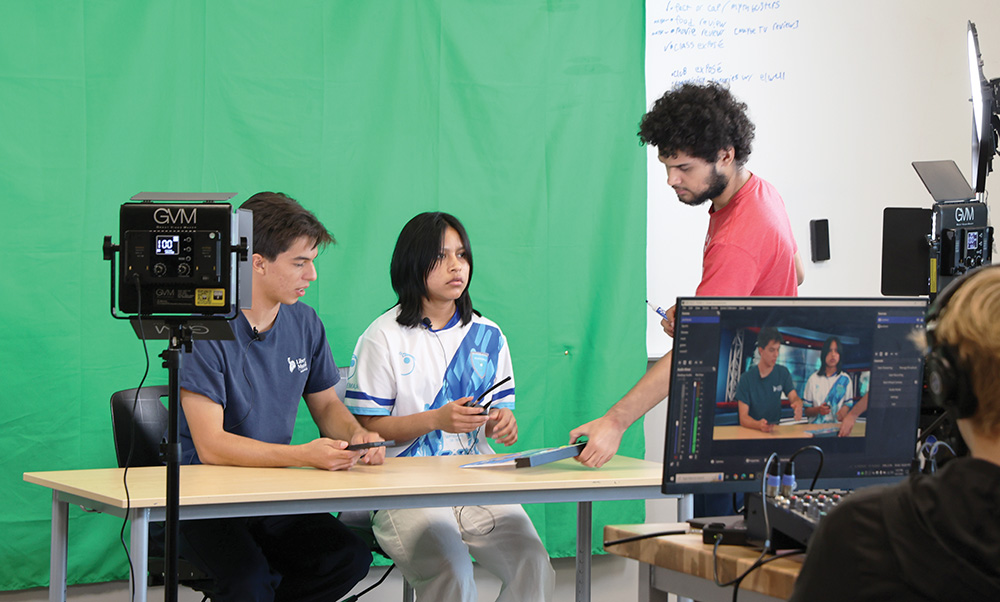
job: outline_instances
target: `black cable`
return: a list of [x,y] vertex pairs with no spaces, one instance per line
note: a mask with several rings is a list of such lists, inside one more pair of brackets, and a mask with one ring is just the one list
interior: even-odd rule
[[814,445],[810,445],[801,448],[792,454],[788,461],[792,463],[799,453],[806,451],[816,451],[819,455],[819,463],[810,486],[810,490],[814,489],[818,478],[822,469],[824,461],[824,453],[820,447]]
[[376,583],[362,591],[343,600],[340,602],[354,602],[383,583],[391,572],[395,567],[395,564],[391,564],[380,579]]
[[718,534],[715,538],[715,544],[713,550],[713,580],[715,584],[721,587],[725,587],[736,584],[736,589],[738,589],[738,583],[760,564],[766,555],[771,546],[771,529],[767,509],[766,484],[768,471],[771,463],[778,458],[776,453],[771,453],[766,460],[761,476],[761,497],[765,527],[765,540],[763,544],[760,557],[742,574],[724,584],[719,580],[718,573],[718,548],[722,541],[722,535]]
[[922,446],[925,441],[940,427],[945,423],[948,418],[948,414],[944,412],[937,418],[926,428],[921,433],[920,437],[918,437],[917,444],[918,448]]
[[663,531],[628,537],[616,540],[604,541],[603,543],[604,547],[608,547],[625,543],[663,536],[685,534],[689,532],[685,529],[681,529],[677,530],[673,530]]
[[469,506],[458,507],[458,512],[457,521],[461,532],[473,536],[484,536],[493,532],[497,525],[496,517],[488,507],[479,505],[481,506],[473,506],[473,508],[480,508],[490,516],[491,522],[490,529],[477,533],[465,527],[463,520],[463,515],[465,511]]
[[[761,500],[762,506],[762,514],[765,525],[765,540],[761,555],[747,570],[726,584],[718,583],[717,564],[717,551],[722,538],[717,535],[713,556],[715,564],[713,568],[716,583],[721,586],[733,585],[733,602],[737,602],[740,584],[749,574],[761,566],[777,559],[805,552],[804,548],[777,553],[770,558],[765,559],[766,554],[771,545],[771,529],[769,521],[767,498],[762,484]],[[822,449],[814,445],[809,445],[796,450],[790,457],[787,463],[793,466],[795,458],[801,453],[807,451],[816,451],[819,455],[819,463],[810,486],[810,490],[814,488],[823,466],[824,455]],[[763,475],[766,475],[771,462],[777,455],[772,453],[765,464]]]
[[[772,462],[777,459],[777,454],[772,452],[766,461],[762,472],[761,493],[762,514],[765,528],[765,540],[762,547],[761,554],[754,563],[741,574],[728,582],[722,583],[718,577],[718,548],[724,537],[720,534],[716,535],[713,551],[713,579],[716,584],[721,587],[733,586],[733,602],[737,601],[740,584],[751,572],[764,565],[777,559],[804,552],[804,549],[792,550],[776,554],[770,558],[764,558],[771,546],[771,528],[769,520],[766,490],[766,482],[769,469]],[[822,469],[824,455],[822,449],[817,446],[811,445],[800,448],[791,455],[788,462],[793,463],[798,454],[807,451],[816,451],[819,455],[819,465],[814,476],[810,489],[814,488],[819,475]]]
[[734,584],[733,597],[733,602],[737,602],[739,589],[742,580],[746,577],[753,571],[768,563],[772,562],[778,559],[803,553],[807,550],[803,549],[795,549],[775,554],[771,557],[763,559],[759,559],[744,572],[744,574],[737,578]]
[[146,338],[142,327],[141,308],[141,287],[138,275],[133,275],[133,281],[136,287],[137,295],[137,309],[140,339],[142,341],[145,359],[145,371],[136,390],[132,408],[132,418],[130,426],[130,442],[123,472],[123,484],[126,501],[125,515],[120,532],[120,541],[124,549],[129,567],[130,583],[130,599],[134,600],[135,594],[135,580],[134,569],[129,548],[125,541],[125,529],[129,522],[130,508],[130,496],[127,483],[127,474],[132,460],[135,447],[136,431],[136,410],[141,389],[148,375],[150,367],[150,362]]

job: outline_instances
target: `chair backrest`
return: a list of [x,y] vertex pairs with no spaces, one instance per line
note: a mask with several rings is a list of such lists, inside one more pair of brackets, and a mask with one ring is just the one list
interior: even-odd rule
[[345,401],[347,382],[350,369],[349,367],[338,366],[341,379],[333,386],[338,397],[342,402]]
[[167,429],[169,414],[161,399],[168,395],[168,386],[164,385],[118,391],[111,396],[111,409],[115,448],[119,467],[124,467],[128,458],[134,432],[135,439],[130,466],[153,466],[165,464],[160,455],[160,445],[163,440]]

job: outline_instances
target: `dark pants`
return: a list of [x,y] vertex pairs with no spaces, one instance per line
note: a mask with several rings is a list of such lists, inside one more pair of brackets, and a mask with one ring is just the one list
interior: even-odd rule
[[730,516],[738,514],[736,509],[743,505],[743,493],[736,494],[735,508],[734,509],[733,493],[726,493],[722,494],[694,494],[694,502],[693,517],[700,517]]
[[371,562],[371,554],[367,545],[339,521],[329,514],[313,514],[225,519],[189,520],[180,522],[179,554],[213,578],[212,596],[213,602],[338,601],[367,575]]

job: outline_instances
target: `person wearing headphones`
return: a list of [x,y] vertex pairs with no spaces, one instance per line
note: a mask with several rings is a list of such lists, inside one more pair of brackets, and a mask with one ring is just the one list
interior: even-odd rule
[[834,600],[866,601],[921,600],[1000,600],[1000,268],[989,266],[956,281],[939,295],[928,311],[926,335],[928,391],[933,401],[948,410],[971,454],[952,460],[934,474],[916,476],[895,486],[870,488],[851,494],[824,518],[812,539],[791,600],[795,602]]

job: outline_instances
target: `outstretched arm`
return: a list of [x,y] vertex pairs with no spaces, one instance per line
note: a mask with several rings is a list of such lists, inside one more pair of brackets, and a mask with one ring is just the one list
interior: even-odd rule
[[585,435],[588,439],[587,444],[576,459],[588,467],[600,467],[613,457],[619,448],[622,436],[627,428],[666,397],[669,391],[672,352],[668,352],[664,357],[654,364],[630,391],[613,406],[601,417],[573,429],[570,433],[570,444]]
[[845,412],[846,406],[841,408],[837,417],[842,423],[838,436],[843,437],[850,436],[857,418],[867,410],[868,402],[868,394],[866,393],[850,410]]

